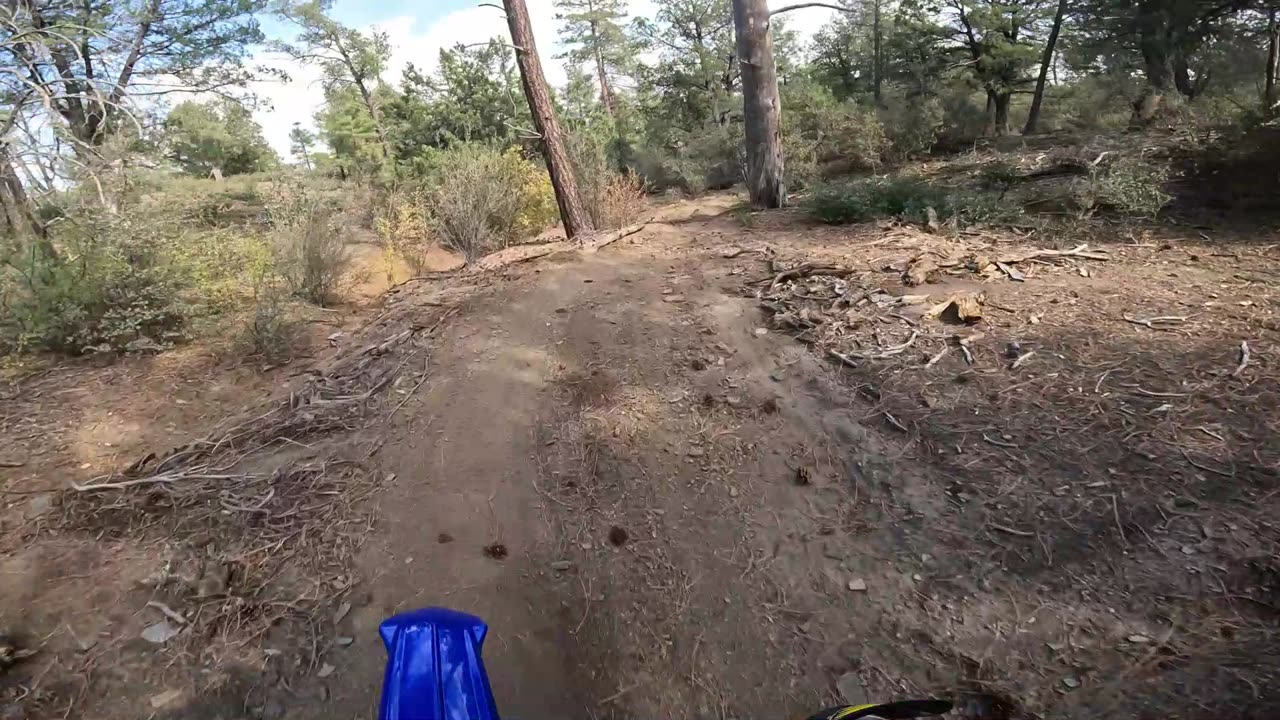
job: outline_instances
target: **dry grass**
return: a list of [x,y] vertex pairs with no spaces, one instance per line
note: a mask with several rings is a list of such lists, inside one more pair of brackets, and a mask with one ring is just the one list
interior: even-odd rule
[[662,399],[654,392],[645,388],[635,387],[624,387],[610,397],[606,405],[587,409],[582,414],[582,420],[587,426],[590,435],[602,438],[614,438],[624,440],[632,440],[650,425],[653,418],[660,414]]
[[600,193],[598,211],[593,214],[601,225],[597,230],[617,230],[637,222],[647,206],[647,194],[643,180],[633,172],[629,171],[624,174],[611,173]]
[[[302,671],[313,671],[331,631],[320,619],[342,605],[354,582],[354,556],[374,522],[366,501],[381,483],[366,465],[382,441],[365,439],[358,433],[375,411],[388,409],[382,395],[402,373],[419,371],[430,333],[452,313],[446,312],[430,325],[414,323],[386,338],[342,354],[287,396],[227,423],[204,438],[162,454],[148,454],[122,470],[72,486],[63,499],[61,531],[195,550],[188,567],[163,572],[155,580],[155,597],[185,614],[180,634],[170,645],[179,651],[216,656],[243,653],[274,627],[293,627],[303,648]],[[341,432],[338,442],[328,438]]]

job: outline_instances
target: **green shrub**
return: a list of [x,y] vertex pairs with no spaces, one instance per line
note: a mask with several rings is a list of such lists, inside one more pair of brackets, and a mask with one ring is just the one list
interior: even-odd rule
[[462,253],[470,261],[540,232],[554,222],[558,212],[548,173],[513,149],[503,152],[485,145],[475,144],[459,144],[440,154],[438,170],[425,182],[433,229],[442,243]]
[[1092,167],[1088,179],[1080,186],[1076,199],[1078,204],[1086,214],[1100,208],[1124,215],[1140,217],[1155,217],[1172,198],[1164,189],[1170,177],[1168,166],[1136,157],[1122,157],[1105,166]]
[[638,148],[631,151],[628,166],[643,182],[647,189],[657,192],[679,190],[690,196],[698,196],[708,191],[729,188],[744,178],[745,161],[742,123],[731,122],[725,125],[715,125],[691,132],[673,131],[660,142],[646,148]]
[[788,187],[799,191],[819,181],[824,165],[835,164],[842,170],[876,170],[881,164],[890,144],[885,129],[874,111],[852,100],[839,101],[825,87],[804,83],[785,87],[782,137],[787,166]]
[[944,125],[944,110],[941,102],[936,98],[893,98],[888,100],[886,106],[880,113],[880,120],[887,136],[889,154],[894,161],[901,162],[928,153],[934,146]]
[[241,343],[249,354],[274,363],[289,358],[296,333],[296,327],[287,314],[286,300],[273,270],[267,269],[258,279],[254,287],[254,301],[252,311],[241,332]]
[[656,192],[663,192],[675,189],[683,189],[683,181],[674,162],[674,156],[649,147],[640,147],[635,150],[629,163],[629,169],[642,179],[646,186]]
[[292,292],[310,302],[323,306],[337,299],[346,280],[351,258],[340,228],[334,222],[333,214],[314,193],[297,186],[280,187],[268,208],[272,224],[271,237],[276,265]]
[[940,95],[938,99],[943,119],[934,144],[948,150],[958,150],[966,148],[985,135],[989,118],[980,96],[967,86],[959,85]]
[[831,185],[818,187],[807,200],[807,205],[810,212],[821,222],[834,225],[857,223],[867,221],[878,216],[871,206],[870,199],[862,184],[848,184],[846,185]]
[[745,163],[743,131],[740,123],[732,123],[725,125],[717,125],[694,134],[687,135],[674,159],[673,166],[684,190],[691,195],[699,195],[709,190],[721,190],[732,186],[743,179]]
[[797,132],[789,132],[784,120],[784,128],[782,139],[786,187],[788,191],[801,191],[808,190],[816,186],[822,178],[821,147],[818,141],[807,137]]
[[135,222],[129,218],[84,212],[66,217],[56,225],[58,253],[53,257],[32,251],[11,256],[0,270],[0,351],[15,352],[42,349],[76,354],[99,351],[151,350],[167,347],[184,338],[193,309],[184,298],[185,279],[165,254],[159,228]]
[[1018,182],[1022,179],[1022,175],[1017,166],[1003,160],[997,160],[984,164],[977,173],[977,180],[984,189],[998,191],[1002,197]]
[[807,204],[814,217],[827,224],[847,224],[888,217],[899,217],[917,222],[928,222],[930,208],[939,222],[951,221],[958,226],[1011,221],[1020,215],[1020,211],[991,194],[962,192],[933,185],[916,178],[897,177],[893,178],[876,178],[820,187],[813,193]]

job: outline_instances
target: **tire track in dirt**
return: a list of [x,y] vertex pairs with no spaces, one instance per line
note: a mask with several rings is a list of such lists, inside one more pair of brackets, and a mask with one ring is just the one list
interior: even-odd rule
[[[362,552],[366,592],[341,630],[358,642],[329,656],[338,669],[328,683],[333,715],[364,713],[375,704],[385,655],[376,640],[376,625],[390,613],[428,605],[446,605],[478,614],[491,624],[485,653],[499,707],[511,717],[787,717],[836,702],[832,679],[858,662],[839,653],[846,632],[881,616],[876,607],[855,607],[844,586],[858,554],[838,545],[855,523],[848,488],[884,477],[883,447],[853,419],[822,365],[786,338],[755,334],[758,314],[751,302],[728,293],[740,283],[713,254],[716,234],[707,220],[659,229],[646,238],[595,256],[541,265],[470,300],[434,346],[429,379],[421,395],[405,405],[379,456],[383,474],[394,474],[379,503],[380,526]],[[502,561],[484,556],[484,547],[498,541],[510,552]],[[881,570],[870,566],[860,571],[892,596]],[[794,486],[799,466],[812,470],[814,487]],[[300,696],[325,698],[322,689]]]
[[485,654],[497,702],[512,717],[576,717],[579,707],[563,671],[563,610],[545,586],[543,553],[550,531],[536,511],[533,419],[552,368],[551,331],[544,312],[570,296],[576,288],[535,277],[471,299],[458,322],[444,331],[430,358],[430,377],[419,397],[408,402],[387,435],[379,464],[388,482],[379,503],[380,526],[362,553],[361,564],[367,591],[350,617],[350,635],[359,641],[338,657],[341,679],[331,684],[335,716],[364,713],[376,705],[385,655],[377,639],[377,624],[393,613],[431,605],[449,606],[479,615],[491,625]]

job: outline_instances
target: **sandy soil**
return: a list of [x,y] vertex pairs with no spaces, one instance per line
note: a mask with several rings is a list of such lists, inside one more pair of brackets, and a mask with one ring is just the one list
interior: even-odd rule
[[[3,717],[370,717],[377,702],[384,656],[375,628],[389,613],[440,604],[479,614],[492,625],[485,653],[499,705],[509,717],[794,717],[837,702],[945,695],[959,697],[965,717],[1083,717],[1107,707],[1125,717],[1263,717],[1275,704],[1275,580],[1263,574],[1222,592],[1205,583],[1125,583],[1172,548],[1183,567],[1182,532],[1125,505],[1127,539],[1152,535],[1150,547],[1119,547],[1113,537],[1065,539],[1054,561],[1031,563],[1039,533],[995,514],[1021,498],[1013,485],[956,487],[978,475],[1003,481],[1041,471],[1050,486],[1096,483],[1093,464],[1017,465],[975,454],[878,393],[897,386],[877,374],[835,365],[761,311],[752,281],[774,277],[773,260],[820,258],[860,263],[896,250],[845,230],[815,228],[789,212],[742,221],[732,195],[667,207],[647,229],[591,255],[560,254],[486,273],[410,282],[346,323],[343,337],[294,367],[233,380],[224,398],[207,365],[156,370],[170,355],[69,377],[42,376],[12,386],[27,410],[11,412],[3,431],[9,447],[28,434],[23,467],[1,470],[7,500],[0,625],[38,653],[1,677]],[[241,520],[249,493],[196,484],[187,495],[167,484],[62,496],[54,487],[204,435],[217,418],[262,416],[254,396],[299,397],[354,365],[373,378],[395,371],[336,431],[309,428],[244,450],[234,470],[280,489],[256,505],[267,517]],[[1275,525],[1218,510],[1201,497],[1205,534],[1196,545],[1196,577],[1212,575],[1214,566],[1275,546]],[[280,476],[296,462],[319,462],[325,513],[278,530],[312,505],[278,497],[298,490]],[[135,412],[116,456],[67,438],[34,455],[47,419],[67,437],[107,438],[92,418]],[[158,597],[192,629],[159,646],[138,639],[141,628],[164,618],[147,600]],[[1231,499],[1274,504],[1274,457],[1264,444],[1247,494]],[[93,394],[125,377],[158,388],[148,399]],[[1254,371],[1269,370],[1274,344],[1255,340]],[[185,386],[201,413],[170,416]],[[235,568],[207,593],[210,564]],[[958,353],[930,368],[965,375]],[[1186,653],[1190,642],[1209,648],[1212,667]],[[48,404],[62,396],[83,398],[88,410]],[[287,400],[272,413],[324,407]],[[997,422],[999,409],[982,405],[977,422]],[[284,559],[260,565],[259,547]],[[862,228],[884,242],[884,228]],[[259,566],[272,576],[247,580]]]

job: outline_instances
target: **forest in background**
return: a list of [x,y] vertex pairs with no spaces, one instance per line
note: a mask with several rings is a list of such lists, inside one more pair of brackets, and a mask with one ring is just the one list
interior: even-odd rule
[[[379,237],[387,254],[414,264],[430,247],[445,246],[471,259],[538,235],[561,215],[512,45],[505,40],[444,50],[431,74],[409,65],[398,79],[387,72],[392,50],[386,35],[337,23],[325,2],[142,0],[122,4],[19,0],[0,8],[0,53],[8,70],[0,75],[0,188],[5,230],[0,252],[0,349],[13,353],[48,349],[76,353],[163,348],[186,338],[201,319],[249,309],[244,332],[249,352],[266,355],[285,344],[289,302],[337,303],[349,278],[346,239],[360,228]],[[1085,177],[1057,209],[1076,219],[1102,212],[1152,218],[1166,206],[1179,167],[1170,153],[1147,153],[1141,133],[1159,132],[1185,151],[1220,153],[1225,144],[1262,155],[1271,145],[1243,141],[1270,127],[1276,105],[1280,3],[1180,0],[922,1],[851,0],[808,42],[786,27],[787,16],[823,2],[776,9],[769,28],[779,93],[786,186],[823,222],[854,222],[888,215],[958,225],[1024,222],[1028,207],[1004,202],[1007,188],[1021,179],[1017,168],[995,162],[972,193],[938,189],[911,174],[913,161],[998,144],[1003,136],[1049,134],[1065,149],[1098,135],[1134,132],[1133,148],[1083,158],[1064,151],[1063,166]],[[730,0],[659,0],[654,17],[630,17],[625,0],[559,0],[557,26],[570,76],[552,98],[589,224],[600,230],[624,226],[640,217],[647,194],[670,192],[694,195],[740,183],[750,165],[744,134],[743,75]],[[252,59],[261,48],[283,53],[322,70],[324,102],[312,128],[294,127],[291,158],[278,157],[252,119],[248,83],[265,72]],[[286,37],[266,37],[258,20],[270,16],[291,29]]]

